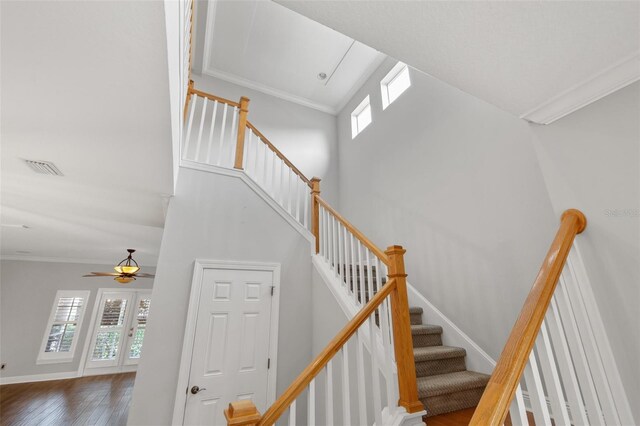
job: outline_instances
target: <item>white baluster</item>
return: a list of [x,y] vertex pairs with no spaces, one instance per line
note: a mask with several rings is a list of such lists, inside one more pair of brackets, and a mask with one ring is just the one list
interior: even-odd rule
[[[232,109],[232,124],[230,129],[230,140],[232,141],[230,145],[234,147],[231,150],[231,155],[229,167],[234,167],[235,163],[235,144],[233,143],[237,141],[237,135],[238,129],[236,125],[239,114],[239,108],[234,106]],[[245,142],[246,140],[247,133],[251,133],[251,130],[247,127],[245,130]]]
[[326,377],[326,421],[327,425],[333,425],[334,421],[333,400],[333,381],[332,364],[332,360],[330,360],[325,367]]
[[213,100],[213,104],[214,104],[209,133],[206,158],[206,164],[212,164],[211,156],[213,149],[213,135],[215,127],[216,119],[217,115],[218,101]]
[[[581,260],[579,253],[570,252],[566,265],[563,272],[565,289],[579,330],[586,357],[598,396],[604,417],[604,423],[609,425],[626,423],[619,416],[612,390],[609,384],[598,345],[586,308],[581,289],[590,285],[588,277],[584,276],[584,269],[575,267],[580,266]],[[573,247],[577,251],[576,242]],[[574,267],[574,258],[577,263]]]
[[561,275],[561,277],[554,294],[559,310],[560,316],[565,332],[571,355],[576,371],[581,392],[584,398],[587,411],[587,415],[590,425],[604,425],[603,416],[599,403],[596,390],[586,357],[577,326],[576,321],[568,301],[565,286],[564,279]]
[[308,422],[307,422],[309,426],[315,426],[315,411],[316,407],[315,396],[315,379],[312,379],[309,385],[308,396]]
[[371,354],[371,364],[372,386],[374,413],[376,425],[382,425],[382,418],[381,395],[379,371],[379,366],[377,346],[375,330],[375,311],[368,317]]
[[357,360],[356,364],[357,372],[357,384],[359,408],[359,425],[368,425],[367,418],[366,388],[364,365],[364,351],[362,338],[360,328],[355,334],[357,350]]
[[319,238],[320,254],[323,260],[326,258],[325,230],[326,226],[325,221],[325,214],[324,207],[319,206]]
[[350,296],[350,284],[351,280],[350,278],[352,274],[351,269],[349,265],[350,262],[349,257],[348,242],[349,234],[346,225],[343,229],[343,239],[344,245],[343,249],[344,257],[344,267],[343,265],[344,273],[344,279],[347,296]]
[[206,114],[208,99],[204,97],[203,101],[203,105],[201,115],[201,120],[197,139],[196,144],[196,149],[194,161],[199,162],[202,135],[206,118]]
[[[388,313],[388,303],[389,297],[386,297],[380,306],[380,327],[385,357],[383,364],[385,368],[385,376],[387,400],[387,405],[391,415],[391,412],[396,405],[398,398],[394,391],[395,391],[394,383],[396,383],[393,372],[393,360],[391,354],[392,350],[390,338],[390,329]],[[380,276],[379,261],[376,256],[376,278],[378,282],[379,290],[381,278]]]
[[253,153],[251,147],[253,132],[251,131],[245,131],[245,140],[243,148],[244,151],[243,156],[243,168],[248,176],[252,177],[253,172],[250,169],[250,161],[253,157]]
[[296,202],[295,207],[295,215],[296,219],[299,223],[303,223],[300,217],[300,206],[301,190],[300,185],[301,181],[297,175],[295,175],[294,188],[295,186],[295,198]]
[[548,335],[545,321],[543,321],[536,344],[539,357],[539,361],[546,388],[550,402],[555,425],[558,426],[570,426],[569,416],[567,411],[566,402],[556,367],[556,362]]
[[342,226],[340,222],[336,219],[337,225],[336,233],[337,253],[337,266],[336,271],[340,280],[342,286],[342,275],[343,277],[342,262],[343,253],[342,244]]
[[296,400],[294,400],[291,404],[289,408],[289,426],[295,426],[296,422]]
[[282,207],[286,209],[285,205],[286,199],[286,195],[287,189],[286,191],[285,176],[287,168],[287,167],[284,161],[285,160],[280,160],[279,164],[280,176],[280,195],[279,202]]
[[308,221],[308,217],[309,205],[311,201],[310,189],[306,183],[303,186],[304,202],[303,200],[304,208],[303,219],[304,221],[303,226],[307,229],[309,229]]
[[359,288],[360,304],[364,305],[366,302],[365,275],[363,263],[364,263],[362,245],[359,239],[357,241],[359,272],[358,280]]
[[270,186],[272,191],[271,193],[272,197],[276,202],[277,200],[277,184],[276,173],[277,157],[273,152],[271,155],[272,162],[271,173],[271,184]]
[[265,191],[270,194],[270,190],[268,186],[268,158],[269,150],[266,144],[261,141],[261,143],[263,150],[263,167],[262,180],[264,187]]
[[191,109],[188,122],[185,140],[185,146],[183,154],[183,159],[188,159],[188,153],[193,122],[195,109],[196,109],[198,95],[193,95],[192,98]]
[[555,352],[560,374],[569,404],[569,410],[571,414],[572,423],[578,425],[587,425],[586,410],[582,398],[579,385],[567,342],[561,322],[555,297],[551,301],[550,308],[545,318]]
[[537,426],[551,426],[550,414],[549,413],[543,388],[534,351],[532,350],[529,357],[529,361],[525,367],[524,376],[534,416],[535,422]]
[[348,351],[347,342],[341,347],[342,361],[342,382],[343,404],[342,403],[343,411],[343,425],[351,425],[350,402],[349,377],[348,355]]
[[[226,122],[227,112],[228,106],[225,102],[222,114],[221,130],[220,137],[220,155],[218,159],[217,165],[220,166],[220,165],[227,166],[226,164],[222,164],[223,154],[224,156],[224,138]],[[235,149],[230,150],[233,152],[234,150]]]
[[350,244],[351,266],[351,283],[352,295],[354,303],[358,304],[357,294],[357,264],[358,266],[356,255],[355,257],[355,252],[354,237],[352,233],[349,233]]
[[367,300],[367,303],[374,295],[373,277],[372,270],[372,263],[371,258],[372,256],[370,250],[367,248],[365,248],[366,259],[367,267],[367,284],[369,296]]
[[522,385],[518,384],[514,397],[511,404],[510,410],[510,414],[511,422],[513,426],[528,426],[529,424],[526,409],[524,402],[521,386]]
[[293,216],[292,204],[293,192],[293,173],[292,169],[287,166],[287,179],[288,177],[287,186],[288,190],[287,205],[287,211]]

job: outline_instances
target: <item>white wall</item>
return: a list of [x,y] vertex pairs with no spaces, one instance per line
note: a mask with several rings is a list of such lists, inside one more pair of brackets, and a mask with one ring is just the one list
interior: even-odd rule
[[[2,372],[2,377],[11,377],[68,372],[77,372],[86,338],[98,288],[116,288],[122,286],[110,278],[87,278],[81,276],[93,271],[111,271],[114,265],[2,260],[0,271],[0,360],[8,365]],[[72,362],[40,365],[35,365],[56,294],[57,290],[90,290],[90,297],[86,305],[85,314],[74,357]],[[152,288],[153,279],[139,279],[121,287],[126,288]],[[142,267],[143,272],[154,273],[155,267]]]
[[[384,111],[381,106],[380,81],[396,63],[387,59],[338,116],[339,141],[340,211],[380,247],[401,243],[407,250],[406,261],[409,282],[495,359],[499,355],[557,229],[558,218],[554,215],[532,144],[527,123],[429,76],[412,70],[412,86]],[[374,122],[352,141],[349,115],[366,95],[371,95]]]
[[238,178],[181,168],[175,197],[170,202],[160,254],[145,344],[145,355],[139,367],[128,424],[162,425],[171,423],[194,263],[195,258],[229,260],[277,262],[282,264],[278,354],[277,395],[281,394],[311,359],[311,249],[309,241],[302,236],[244,183]]
[[638,318],[638,305],[640,301],[640,124],[640,83],[635,83],[547,126],[530,125],[531,131],[556,216],[568,208],[577,208],[584,212],[588,220],[587,228],[578,241],[609,339],[635,418],[640,420],[640,406],[632,401],[640,401],[640,375],[637,364],[640,357],[640,330]]
[[245,96],[250,99],[248,118],[302,173],[309,178],[316,176],[322,179],[321,186],[322,196],[331,203],[337,202],[338,160],[336,116],[322,112],[209,76],[194,76],[195,87],[200,90],[236,101]]

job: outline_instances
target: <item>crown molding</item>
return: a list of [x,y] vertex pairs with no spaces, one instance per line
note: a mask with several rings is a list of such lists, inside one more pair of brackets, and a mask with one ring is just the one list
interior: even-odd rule
[[[1,255],[0,258],[1,261],[9,260],[14,261],[42,262],[59,263],[91,264],[102,265],[113,267],[114,263],[103,260],[79,258],[69,258],[49,257],[33,256],[11,255]],[[139,266],[144,267],[156,267],[156,265],[149,265],[140,263]]]
[[640,80],[640,50],[632,54],[602,71],[599,72],[520,116],[523,119],[538,124],[549,124],[610,94],[635,82]]
[[318,103],[305,98],[294,95],[251,80],[242,78],[230,73],[229,73],[210,67],[208,62],[204,68],[203,66],[203,74],[260,92],[269,95],[332,115],[337,115],[339,111],[335,108],[327,105]]

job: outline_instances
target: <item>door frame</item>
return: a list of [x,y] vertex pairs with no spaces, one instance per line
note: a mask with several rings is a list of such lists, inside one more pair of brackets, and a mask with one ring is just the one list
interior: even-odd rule
[[[96,295],[89,325],[86,335],[77,375],[78,377],[95,375],[110,374],[121,372],[137,371],[137,364],[123,365],[120,371],[116,368],[86,368],[86,363],[89,349],[92,343],[93,336],[98,314],[100,309],[100,303],[105,292],[121,292],[126,291],[135,292],[136,298],[140,292],[152,292],[152,288],[99,288]],[[91,371],[91,375],[87,373]]]
[[195,339],[195,333],[203,276],[206,269],[264,271],[272,272],[274,291],[271,301],[270,333],[268,353],[271,361],[267,376],[267,405],[274,404],[276,397],[277,357],[280,290],[280,273],[281,267],[280,263],[242,261],[195,259],[194,268],[187,315],[183,344],[180,361],[179,370],[173,414],[172,425],[183,425],[187,399],[187,390],[189,383],[191,361]]

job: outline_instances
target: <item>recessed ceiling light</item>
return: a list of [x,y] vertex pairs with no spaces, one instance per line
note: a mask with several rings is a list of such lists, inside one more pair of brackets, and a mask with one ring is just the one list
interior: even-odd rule
[[26,225],[22,224],[2,224],[1,226],[3,227],[12,228],[29,229],[30,227]]
[[320,80],[325,80],[327,78],[327,74],[323,72],[322,72],[318,74],[317,78]]
[[62,172],[52,162],[31,160],[25,159],[25,163],[35,172],[41,174],[46,174],[59,176],[63,176]]

